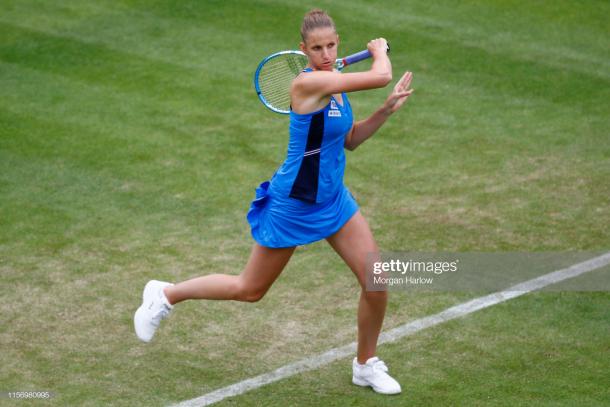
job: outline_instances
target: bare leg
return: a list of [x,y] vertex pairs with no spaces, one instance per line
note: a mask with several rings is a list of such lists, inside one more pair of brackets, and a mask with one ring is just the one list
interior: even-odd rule
[[164,292],[168,300],[172,305],[185,300],[195,299],[233,300],[254,302],[260,300],[280,274],[294,252],[295,248],[285,248],[275,249],[264,247],[255,243],[248,261],[243,272],[239,275],[212,274],[191,279],[165,288]]
[[338,232],[326,239],[332,247],[342,258],[355,274],[361,286],[361,291],[358,312],[358,338],[357,361],[362,364],[375,355],[378,338],[382,327],[388,296],[386,291],[366,291],[366,267],[367,255],[373,253],[378,254],[378,248],[373,237],[368,224],[360,212],[358,211]]

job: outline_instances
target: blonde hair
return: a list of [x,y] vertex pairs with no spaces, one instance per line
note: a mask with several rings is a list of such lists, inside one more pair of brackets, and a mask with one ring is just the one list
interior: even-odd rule
[[301,28],[301,34],[303,41],[306,41],[307,34],[317,28],[332,28],[336,32],[335,24],[331,17],[324,11],[319,9],[314,9],[306,13],[304,17]]

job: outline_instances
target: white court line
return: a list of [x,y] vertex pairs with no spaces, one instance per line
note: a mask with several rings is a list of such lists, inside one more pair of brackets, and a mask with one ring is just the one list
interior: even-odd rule
[[[379,339],[378,344],[393,342],[422,330],[508,300],[512,299],[543,287],[563,281],[610,264],[610,252],[560,270],[552,272],[513,286],[505,290],[471,300],[449,308],[437,314],[419,319],[382,333]],[[350,344],[332,349],[324,353],[317,355],[286,365],[275,370],[219,389],[196,398],[184,401],[172,406],[174,407],[196,407],[210,405],[226,398],[242,394],[246,392],[300,373],[314,370],[342,358],[355,355],[356,349],[356,341]]]

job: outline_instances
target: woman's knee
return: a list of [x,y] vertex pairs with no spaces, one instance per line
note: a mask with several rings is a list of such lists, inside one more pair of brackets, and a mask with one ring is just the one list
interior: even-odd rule
[[367,301],[380,303],[381,302],[387,302],[388,296],[388,292],[386,291],[367,291],[366,289],[362,289],[362,294]]
[[239,301],[250,302],[256,302],[261,300],[264,296],[267,290],[257,287],[252,284],[245,281],[241,278],[238,278],[236,282],[236,294],[235,299]]

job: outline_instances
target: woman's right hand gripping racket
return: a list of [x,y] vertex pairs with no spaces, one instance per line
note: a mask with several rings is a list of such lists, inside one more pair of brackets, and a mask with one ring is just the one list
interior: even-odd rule
[[[290,114],[290,87],[294,78],[301,73],[306,66],[308,62],[307,56],[301,51],[290,50],[278,52],[268,56],[261,61],[256,70],[254,76],[254,85],[258,96],[261,102],[268,108],[276,113],[285,114]],[[340,71],[347,66],[369,58],[373,55],[367,49],[335,61],[335,68]],[[388,43],[388,53],[390,48]]]

